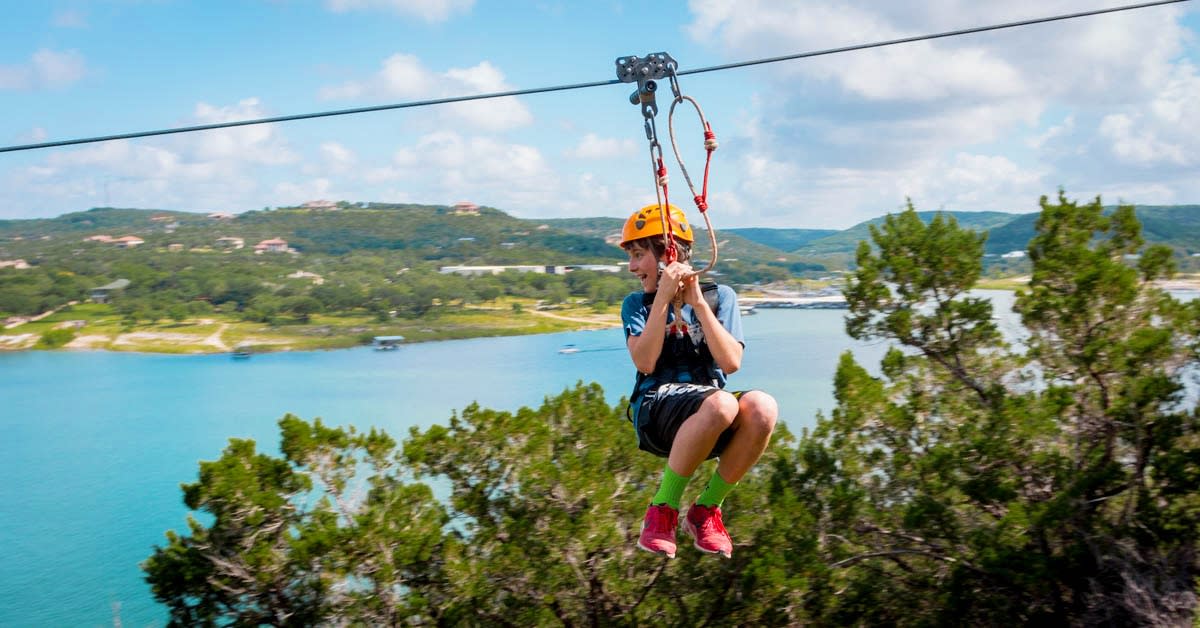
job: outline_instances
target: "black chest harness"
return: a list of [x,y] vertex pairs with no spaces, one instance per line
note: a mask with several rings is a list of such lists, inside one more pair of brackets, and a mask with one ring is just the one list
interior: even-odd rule
[[[631,400],[635,399],[639,391],[648,392],[665,383],[689,383],[713,386],[720,386],[716,363],[705,339],[695,340],[692,334],[679,335],[667,333],[664,339],[663,347],[652,373],[648,375],[638,371]],[[701,289],[705,300],[714,313],[718,310],[717,283],[703,283]],[[643,306],[649,310],[657,293],[644,293],[643,298]],[[644,389],[644,384],[647,379],[654,380],[654,386]],[[675,312],[675,317],[682,317],[683,312]],[[698,326],[694,326],[698,333],[704,331]],[[627,411],[627,415],[632,421],[632,413]]]

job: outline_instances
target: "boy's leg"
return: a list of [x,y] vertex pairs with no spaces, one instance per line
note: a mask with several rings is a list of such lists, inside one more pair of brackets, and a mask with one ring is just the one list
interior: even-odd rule
[[664,389],[643,412],[651,412],[654,424],[643,437],[658,441],[657,446],[670,451],[660,488],[646,514],[638,544],[639,548],[673,557],[675,552],[675,531],[678,521],[679,501],[691,475],[712,450],[722,432],[727,429],[737,413],[737,400],[730,394],[710,387],[690,386]]
[[738,412],[730,427],[734,434],[721,452],[718,466],[706,488],[686,514],[684,528],[694,537],[696,548],[709,553],[718,553],[730,557],[733,543],[724,527],[720,506],[725,496],[763,454],[773,431],[778,412],[777,405],[772,397],[760,391],[751,391],[738,398]]
[[717,391],[706,398],[694,414],[687,418],[677,432],[671,446],[668,462],[668,466],[677,473],[684,476],[690,476],[709,455],[721,434],[733,424],[738,414],[739,402],[732,394],[724,391]]
[[717,470],[724,481],[735,485],[759,459],[767,447],[778,416],[778,408],[775,399],[768,394],[760,391],[748,391],[738,401],[738,409],[737,414],[731,426],[734,432],[732,437],[720,456]]

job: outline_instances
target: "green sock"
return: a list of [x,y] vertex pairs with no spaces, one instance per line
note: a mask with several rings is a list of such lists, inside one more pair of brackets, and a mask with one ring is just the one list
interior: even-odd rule
[[658,491],[652,499],[652,504],[666,504],[677,510],[680,508],[680,502],[685,488],[690,478],[682,476],[673,471],[668,465],[664,470],[662,481]]
[[704,491],[697,497],[696,504],[709,507],[720,507],[728,493],[736,486],[736,483],[727,483],[715,469]]

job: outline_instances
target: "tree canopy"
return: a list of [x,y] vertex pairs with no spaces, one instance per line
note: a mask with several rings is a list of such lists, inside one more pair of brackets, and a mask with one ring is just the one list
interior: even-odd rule
[[1200,357],[1200,302],[1179,302],[1149,283],[1172,272],[1166,251],[1145,245],[1131,207],[1105,213],[1099,199],[1081,205],[1061,195],[1045,199],[1029,251],[1033,272],[1011,315],[994,313],[992,300],[970,290],[980,273],[984,238],[943,216],[924,223],[911,208],[878,224],[857,251],[857,270],[848,288],[847,333],[893,345],[876,371],[845,355],[832,377],[837,407],[797,438],[782,427],[762,460],[725,502],[736,546],[730,561],[683,550],[673,561],[634,549],[641,514],[657,483],[662,461],[638,452],[621,403],[610,407],[598,386],[581,384],[530,408],[508,413],[474,406],[399,443],[386,434],[283,417],[280,456],[261,453],[251,441],[232,440],[219,460],[201,463],[198,480],[183,487],[186,505],[199,513],[143,563],[148,580],[176,624],[689,625],[1191,625],[1196,616],[1200,512],[1200,426],[1194,378]]

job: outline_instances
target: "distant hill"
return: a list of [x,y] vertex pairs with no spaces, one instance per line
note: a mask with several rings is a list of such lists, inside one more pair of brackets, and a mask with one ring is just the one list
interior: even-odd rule
[[[105,207],[70,213],[53,218],[37,219],[0,220],[0,236],[39,237],[45,235],[68,234],[92,234],[107,230],[122,230],[129,231],[152,226],[156,223],[204,224],[213,222],[205,214],[168,210],[121,208],[113,208]],[[158,217],[157,221],[151,219]]]
[[604,238],[610,235],[620,233],[624,223],[624,219],[607,217],[594,217],[592,218],[572,218],[533,220],[538,223],[545,224],[552,228],[575,234]]
[[520,220],[493,208],[481,207],[473,214],[459,215],[449,206],[405,205],[372,203],[333,210],[286,208],[248,212],[220,219],[203,214],[157,210],[99,208],[48,219],[0,221],[0,250],[18,256],[77,246],[85,236],[102,234],[114,236],[134,235],[145,240],[148,249],[182,243],[185,247],[212,246],[218,238],[227,236],[242,237],[248,247],[264,239],[281,238],[300,253],[340,255],[356,251],[392,251],[404,254],[414,262],[443,260],[468,264],[514,264],[611,263],[624,257],[621,252],[600,238],[576,234],[547,226],[544,221]]
[[838,230],[826,229],[758,228],[736,228],[722,230],[724,234],[735,234],[748,240],[782,251],[794,251],[816,240],[835,235],[840,232]]
[[[1135,213],[1142,225],[1143,238],[1150,244],[1164,244],[1184,254],[1200,253],[1200,205],[1177,205],[1173,206],[1135,206]],[[999,254],[1026,249],[1029,241],[1035,234],[1038,213],[1016,215],[1008,222],[991,229],[984,252]],[[1106,206],[1106,213],[1113,211],[1116,206]]]
[[1143,228],[1143,235],[1148,241],[1166,244],[1189,254],[1200,252],[1200,205],[1175,205],[1171,206],[1137,206],[1135,210]]
[[[611,243],[611,236],[621,233],[621,218],[518,219],[496,208],[482,207],[470,215],[457,214],[451,206],[377,203],[340,203],[340,209],[283,208],[249,212],[222,218],[199,213],[159,209],[97,208],[46,219],[0,220],[0,255],[18,256],[76,245],[89,234],[136,235],[155,248],[178,242],[190,247],[211,245],[219,236],[238,236],[251,245],[259,240],[280,237],[302,253],[340,255],[355,251],[394,251],[416,261],[444,261],[471,264],[598,262],[611,263],[624,259],[624,254]],[[845,230],[746,228],[718,229],[722,259],[795,270],[812,264],[843,268],[861,240],[869,240],[869,226],[881,224],[886,218],[878,217]],[[1038,213],[927,211],[917,215],[927,222],[940,213],[951,216],[963,227],[989,232],[985,252],[996,254],[1025,249],[1034,232]],[[1167,244],[1185,255],[1200,252],[1200,205],[1136,206],[1147,242]],[[699,228],[695,259],[707,261],[709,254],[706,234]]]
[[[798,254],[816,256],[840,253],[852,253],[862,240],[870,241],[869,225],[881,225],[886,219],[885,215],[859,224],[850,228],[825,237],[814,240],[793,251]],[[923,221],[929,223],[938,213],[954,217],[959,226],[978,231],[989,231],[1009,223],[1022,215],[999,212],[988,212],[925,211],[916,213]]]
[[[824,234],[837,232],[832,230],[774,229],[717,229],[720,259],[735,259],[749,263],[777,263],[796,260],[794,256],[768,242],[785,242],[803,238],[800,233]],[[604,217],[589,218],[551,219],[535,221],[573,234],[604,238],[619,235],[624,223],[624,219]],[[697,239],[693,258],[699,263],[705,262],[712,257],[708,235],[701,225],[694,225]],[[780,232],[776,236],[771,232]]]

